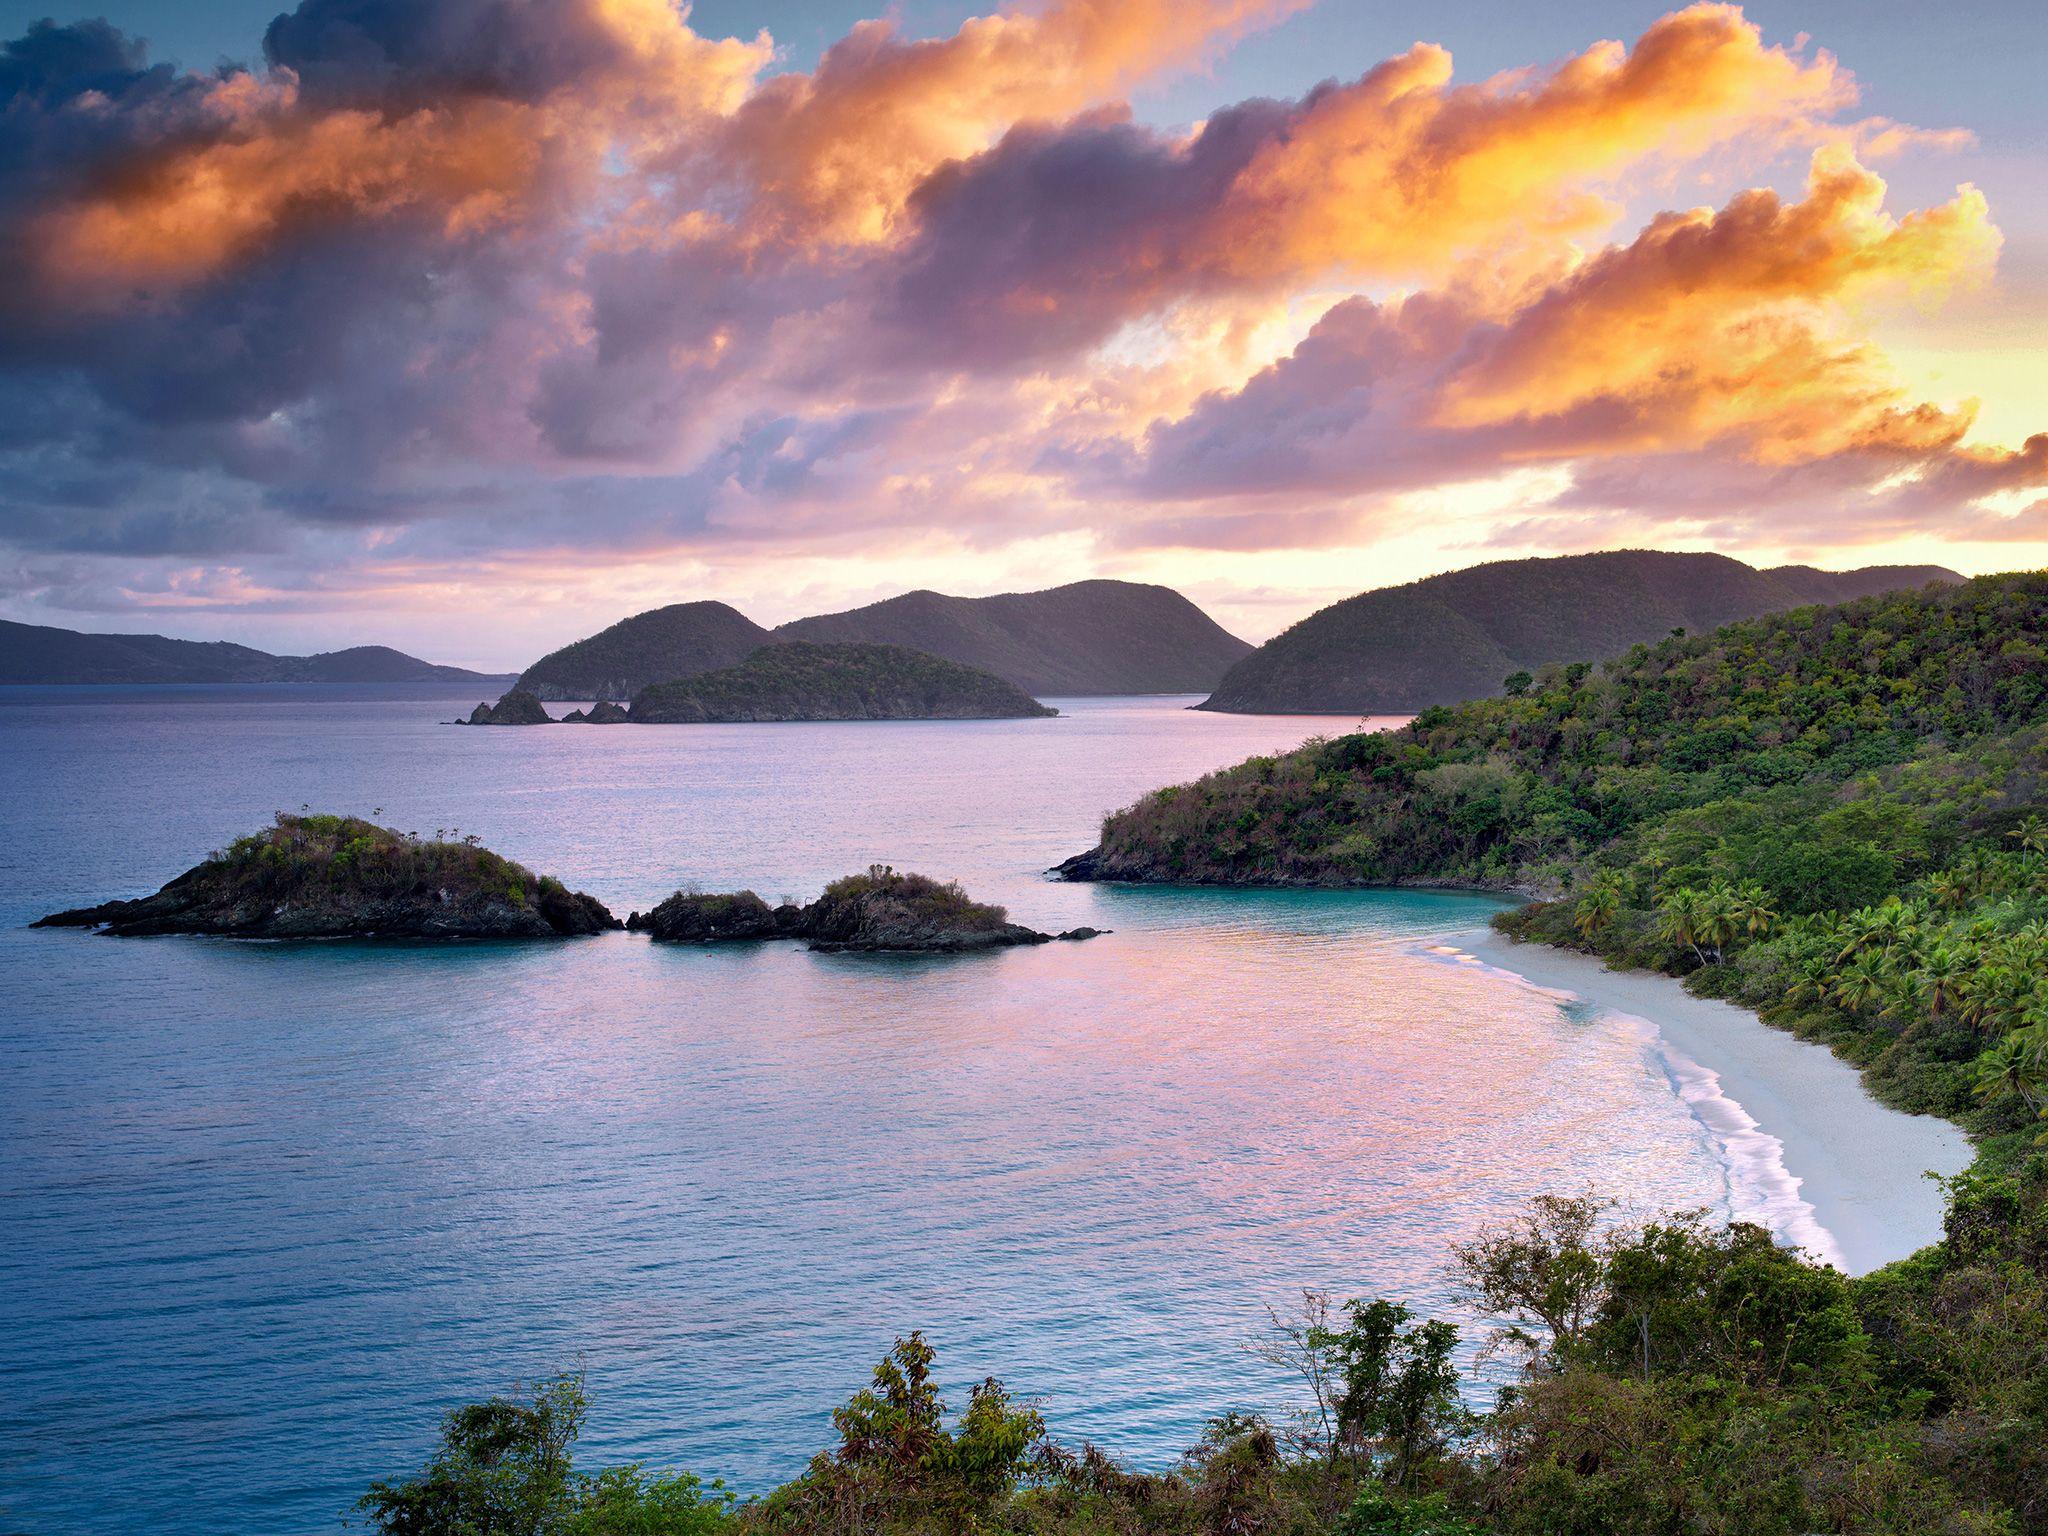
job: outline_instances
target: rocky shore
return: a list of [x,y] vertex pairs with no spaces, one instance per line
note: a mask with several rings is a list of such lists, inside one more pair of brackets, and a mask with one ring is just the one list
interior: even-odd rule
[[469,841],[428,841],[347,816],[280,814],[271,828],[236,841],[146,897],[50,914],[32,926],[92,928],[116,937],[192,934],[271,939],[320,938],[558,938],[599,933],[622,925],[600,902]]
[[807,942],[811,949],[824,952],[952,953],[1094,938],[1100,931],[1083,927],[1051,935],[1009,921],[1005,908],[972,901],[958,886],[879,865],[835,882],[813,904],[771,906],[753,891],[713,894],[677,892],[647,914],[633,913],[625,926],[661,941],[704,944],[785,939]]

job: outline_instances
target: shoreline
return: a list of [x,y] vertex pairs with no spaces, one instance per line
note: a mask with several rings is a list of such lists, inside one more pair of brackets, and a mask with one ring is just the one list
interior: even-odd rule
[[1755,1013],[1730,1003],[1693,996],[1677,979],[1647,972],[1613,971],[1595,957],[1540,944],[1518,943],[1488,929],[1452,934],[1443,941],[1446,951],[1547,992],[1567,993],[1612,1016],[1639,1024],[1681,1098],[1714,1140],[1727,1174],[1732,1213],[1856,1276],[1905,1257],[1942,1237],[1945,1193],[1927,1171],[1950,1177],[1971,1165],[1976,1150],[1963,1129],[1936,1117],[1907,1114],[1881,1104],[1864,1089],[1857,1070],[1824,1047],[1765,1024]]

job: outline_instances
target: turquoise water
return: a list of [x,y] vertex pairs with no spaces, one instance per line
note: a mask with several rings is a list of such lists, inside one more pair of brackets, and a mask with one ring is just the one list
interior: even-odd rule
[[[1268,1305],[1312,1284],[1448,1309],[1443,1244],[1538,1192],[1600,1185],[1650,1206],[1726,1205],[1723,1169],[1642,1039],[1429,949],[1485,920],[1495,902],[1451,893],[1238,893],[1059,886],[1040,875],[1143,789],[1356,722],[1204,715],[1162,699],[1060,701],[1065,719],[1015,722],[469,732],[435,725],[476,701],[420,692],[259,688],[232,690],[0,690],[0,1316],[0,1530],[10,1533],[330,1532],[366,1481],[418,1463],[446,1406],[539,1373],[582,1367],[595,1397],[587,1455],[676,1464],[756,1490],[798,1470],[895,1333],[925,1327],[954,1395],[991,1372],[1040,1402],[1056,1433],[1159,1466],[1222,1409],[1284,1406],[1288,1389],[1241,1353]],[[953,878],[1034,926],[1114,928],[1096,942],[935,961],[815,956],[795,948],[662,950],[633,935],[535,946],[247,945],[196,939],[121,941],[21,927],[42,911],[151,888],[278,807],[359,810],[406,829],[459,828],[626,911],[688,882],[808,898],[829,878],[877,860]]]

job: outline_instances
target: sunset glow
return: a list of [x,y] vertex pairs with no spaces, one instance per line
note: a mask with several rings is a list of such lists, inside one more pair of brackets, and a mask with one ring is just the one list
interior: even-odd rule
[[[868,19],[803,59],[765,30],[730,36],[671,1],[308,0],[267,28],[258,65],[203,72],[156,62],[115,24],[33,23],[1,55],[0,613],[35,622],[317,646],[376,636],[451,660],[506,667],[638,607],[715,596],[767,623],[923,585],[973,594],[1105,574],[1173,583],[1253,640],[1344,593],[1507,555],[1646,545],[1831,564],[1934,560],[1968,573],[2048,559],[2048,233],[1947,167],[1981,141],[1969,100],[1913,125],[1870,110],[1857,36],[1807,38],[1720,3],[1643,16],[1628,38],[1575,35],[1509,69],[1469,71],[1438,41],[1343,58],[1312,46],[1328,17],[1308,0],[1048,0],[931,27]],[[1227,94],[1233,55],[1259,45],[1296,68],[1288,95]]]

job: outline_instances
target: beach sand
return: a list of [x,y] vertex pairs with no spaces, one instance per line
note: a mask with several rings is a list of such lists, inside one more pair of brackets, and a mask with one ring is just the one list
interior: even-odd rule
[[1728,1169],[1732,1212],[1854,1275],[1868,1272],[1940,1239],[1945,1197],[1928,1172],[1951,1176],[1969,1165],[1974,1152],[1963,1130],[1935,1117],[1904,1114],[1880,1104],[1864,1090],[1856,1070],[1823,1047],[1770,1027],[1745,1008],[1691,995],[1674,979],[1650,973],[1612,971],[1596,958],[1539,944],[1518,944],[1491,930],[1477,930],[1448,941],[1467,960],[1510,973],[1543,990],[1570,994],[1605,1012],[1634,1019],[1654,1032],[1656,1051],[1683,1097],[1720,1147]]

